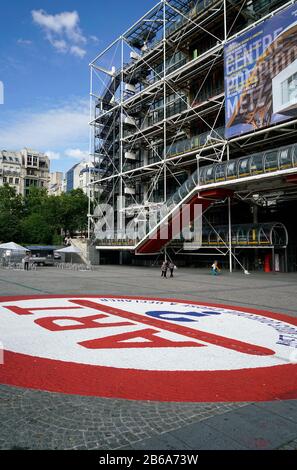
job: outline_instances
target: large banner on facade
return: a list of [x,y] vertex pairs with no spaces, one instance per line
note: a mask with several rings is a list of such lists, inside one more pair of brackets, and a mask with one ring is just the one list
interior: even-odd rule
[[225,104],[226,138],[229,138],[260,129],[282,121],[297,118],[297,5],[294,4],[226,44],[224,52],[225,70],[225,92],[226,100]]

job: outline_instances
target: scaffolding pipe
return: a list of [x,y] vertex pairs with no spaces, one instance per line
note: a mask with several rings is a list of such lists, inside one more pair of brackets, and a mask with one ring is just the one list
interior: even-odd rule
[[[231,274],[233,270],[232,263],[232,229],[231,210],[231,199],[232,198],[228,197],[228,228],[229,248],[229,270]],[[229,161],[230,157],[229,150],[229,146],[227,143],[227,161]]]
[[[93,154],[93,130],[91,127],[89,135],[89,157],[88,161],[89,165],[88,174],[89,175],[88,180],[88,186],[87,190],[88,194],[88,240],[90,240],[91,226],[91,188],[92,188],[91,181],[91,157]],[[93,71],[91,67],[90,82],[90,99],[89,97],[90,108],[89,112],[90,120],[92,120],[93,110]],[[94,193],[95,188],[94,186],[93,191]],[[89,251],[88,249],[88,253],[89,255]]]
[[166,121],[167,117],[166,100],[166,90],[167,92],[166,83],[166,4],[165,0],[163,0],[163,84],[164,88],[163,89],[164,111],[164,122],[163,137],[164,143],[163,141],[164,167],[164,203],[166,203],[167,197],[167,163],[166,159],[167,155],[166,153],[167,143],[167,128]]

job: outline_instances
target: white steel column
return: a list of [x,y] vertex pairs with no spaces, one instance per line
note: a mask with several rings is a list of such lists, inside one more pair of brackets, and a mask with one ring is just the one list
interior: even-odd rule
[[[228,228],[229,248],[229,270],[231,274],[233,270],[232,265],[232,228],[231,209],[231,199],[232,198],[228,197]],[[227,161],[229,161],[229,145],[227,142]]]
[[[124,98],[124,39],[121,35],[121,74],[120,97],[120,154],[120,175],[119,186],[120,184],[119,191],[119,201],[117,219],[117,230],[118,228],[122,234],[123,226],[123,174],[122,176],[123,170],[123,142],[124,134],[123,130],[124,122],[124,114],[123,112],[124,108],[123,104]],[[118,218],[120,219],[118,224]]]
[[[93,154],[94,140],[94,126],[90,126],[89,137],[89,158],[88,162],[89,166],[88,175],[88,187],[87,191],[88,197],[88,240],[90,240],[91,224],[91,187],[93,190],[93,200],[94,198],[95,185],[91,185],[91,155]],[[89,98],[90,106],[90,122],[92,121],[93,113],[93,68],[91,65],[90,76],[90,100]]]
[[226,0],[224,0],[224,6],[223,4],[224,12],[224,43],[227,39],[228,34],[227,29],[227,9]]
[[[232,254],[232,228],[231,207],[231,199],[232,198],[228,197],[228,229],[229,251],[229,270],[231,274],[233,272],[232,261],[233,263]],[[224,6],[223,4],[224,10],[224,44],[226,43],[228,35],[227,26],[227,0],[224,0]],[[227,161],[229,162],[230,157],[229,152],[229,145],[228,140],[226,145],[227,157]]]
[[167,155],[166,153],[167,143],[167,126],[166,121],[167,117],[166,100],[166,0],[163,0],[163,69],[164,67],[163,74],[163,88],[164,110],[164,117],[163,115],[164,120],[163,137],[164,143],[163,141],[164,155],[163,157],[164,161],[164,173],[163,171],[164,179],[164,203],[166,203],[167,197],[167,163],[166,159]]

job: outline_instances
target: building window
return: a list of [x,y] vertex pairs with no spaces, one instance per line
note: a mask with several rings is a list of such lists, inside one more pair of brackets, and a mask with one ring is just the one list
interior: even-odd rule
[[282,88],[282,103],[283,105],[288,104],[288,105],[297,103],[296,102],[297,92],[297,73],[295,73],[286,80],[281,84]]
[[19,184],[19,178],[15,178],[15,184]]
[[9,179],[9,184],[13,184],[13,179],[11,176]]
[[25,182],[25,186],[28,187],[32,186],[36,186],[38,185],[38,181],[36,180],[30,179],[26,179]]

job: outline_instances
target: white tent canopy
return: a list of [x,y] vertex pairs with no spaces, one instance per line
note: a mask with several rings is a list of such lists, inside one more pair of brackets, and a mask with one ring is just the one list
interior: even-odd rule
[[57,253],[70,254],[71,256],[71,264],[73,259],[73,254],[75,254],[79,255],[83,252],[80,249],[74,246],[70,246],[60,249],[54,251]]
[[9,250],[19,252],[24,252],[29,251],[28,249],[24,247],[13,242],[8,242],[10,243],[6,243],[0,244],[0,249],[7,250]]
[[80,249],[73,246],[70,246],[68,247],[56,250],[54,251],[60,253],[78,254],[82,252]]

